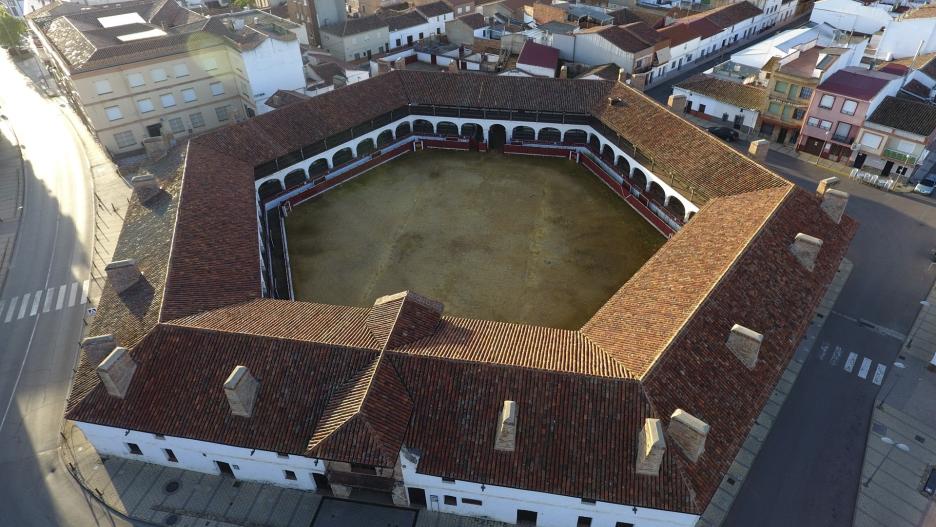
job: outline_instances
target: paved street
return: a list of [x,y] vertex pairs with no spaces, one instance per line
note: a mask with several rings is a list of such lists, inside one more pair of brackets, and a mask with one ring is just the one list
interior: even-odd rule
[[0,78],[4,79],[0,99],[0,110],[22,143],[25,162],[25,201],[6,283],[0,294],[0,445],[0,472],[8,476],[0,479],[0,505],[4,525],[31,526],[68,525],[121,525],[95,501],[83,494],[60,460],[58,449],[61,418],[81,331],[87,293],[93,220],[90,182],[92,170],[106,162],[88,134],[61,100],[46,100],[39,96],[5,53],[0,53]]

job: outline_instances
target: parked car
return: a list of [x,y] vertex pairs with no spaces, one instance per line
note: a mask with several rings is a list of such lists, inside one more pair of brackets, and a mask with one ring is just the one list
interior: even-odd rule
[[915,192],[925,195],[931,195],[936,187],[936,176],[928,176],[922,180],[915,186],[914,191]]
[[708,132],[728,142],[732,142],[738,139],[739,135],[737,131],[731,128],[722,126],[712,127],[707,128]]

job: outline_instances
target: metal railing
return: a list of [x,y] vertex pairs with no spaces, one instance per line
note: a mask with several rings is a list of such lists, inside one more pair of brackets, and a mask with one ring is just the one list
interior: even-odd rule
[[915,165],[918,157],[895,150],[891,149],[886,149],[882,152],[881,157],[888,159],[907,165]]

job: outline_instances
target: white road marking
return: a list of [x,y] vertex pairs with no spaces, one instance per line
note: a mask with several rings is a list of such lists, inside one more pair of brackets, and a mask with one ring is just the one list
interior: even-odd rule
[[17,320],[21,319],[25,316],[27,308],[28,308],[31,295],[31,293],[26,293],[23,297],[19,313],[17,317]]
[[43,291],[41,289],[35,293],[32,305],[30,311],[30,316],[35,316],[38,312],[41,296]]
[[80,304],[85,304],[88,300],[89,290],[90,284],[90,280],[84,280],[82,284],[81,295],[80,300]]
[[887,368],[884,364],[878,364],[875,371],[872,382],[876,385],[881,385]]
[[78,287],[79,283],[74,281],[71,285],[69,293],[69,299],[68,306],[72,308],[75,304],[77,297]]
[[47,289],[46,294],[45,300],[43,304],[43,308],[42,312],[45,313],[49,312],[51,308],[54,295],[55,287]]
[[12,319],[13,314],[15,310],[17,302],[19,297],[14,297],[11,302],[4,321],[5,323],[9,323]]
[[856,352],[851,352],[848,356],[845,363],[844,368],[846,372],[851,373],[853,369],[856,362],[858,356]]
[[830,360],[830,364],[834,366],[837,366],[839,359],[840,359],[843,352],[842,348],[840,346],[836,346],[832,356]]
[[3,310],[5,306],[5,300],[0,300],[0,316],[2,316]]
[[59,289],[56,304],[55,310],[59,310],[63,307],[65,296],[66,289],[67,285],[62,285]]
[[820,361],[824,361],[829,348],[829,344],[825,341],[820,347],[820,353],[819,357]]
[[863,360],[860,367],[858,375],[860,379],[866,379],[870,369],[872,363],[871,359],[866,357]]

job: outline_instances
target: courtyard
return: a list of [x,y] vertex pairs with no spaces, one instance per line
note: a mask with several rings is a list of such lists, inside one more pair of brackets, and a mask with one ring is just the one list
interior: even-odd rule
[[295,208],[285,221],[293,286],[296,300],[369,307],[378,296],[410,289],[445,303],[445,314],[450,315],[572,329],[578,329],[664,243],[666,239],[589,172],[568,160],[469,152],[429,151],[407,155],[375,169]]

